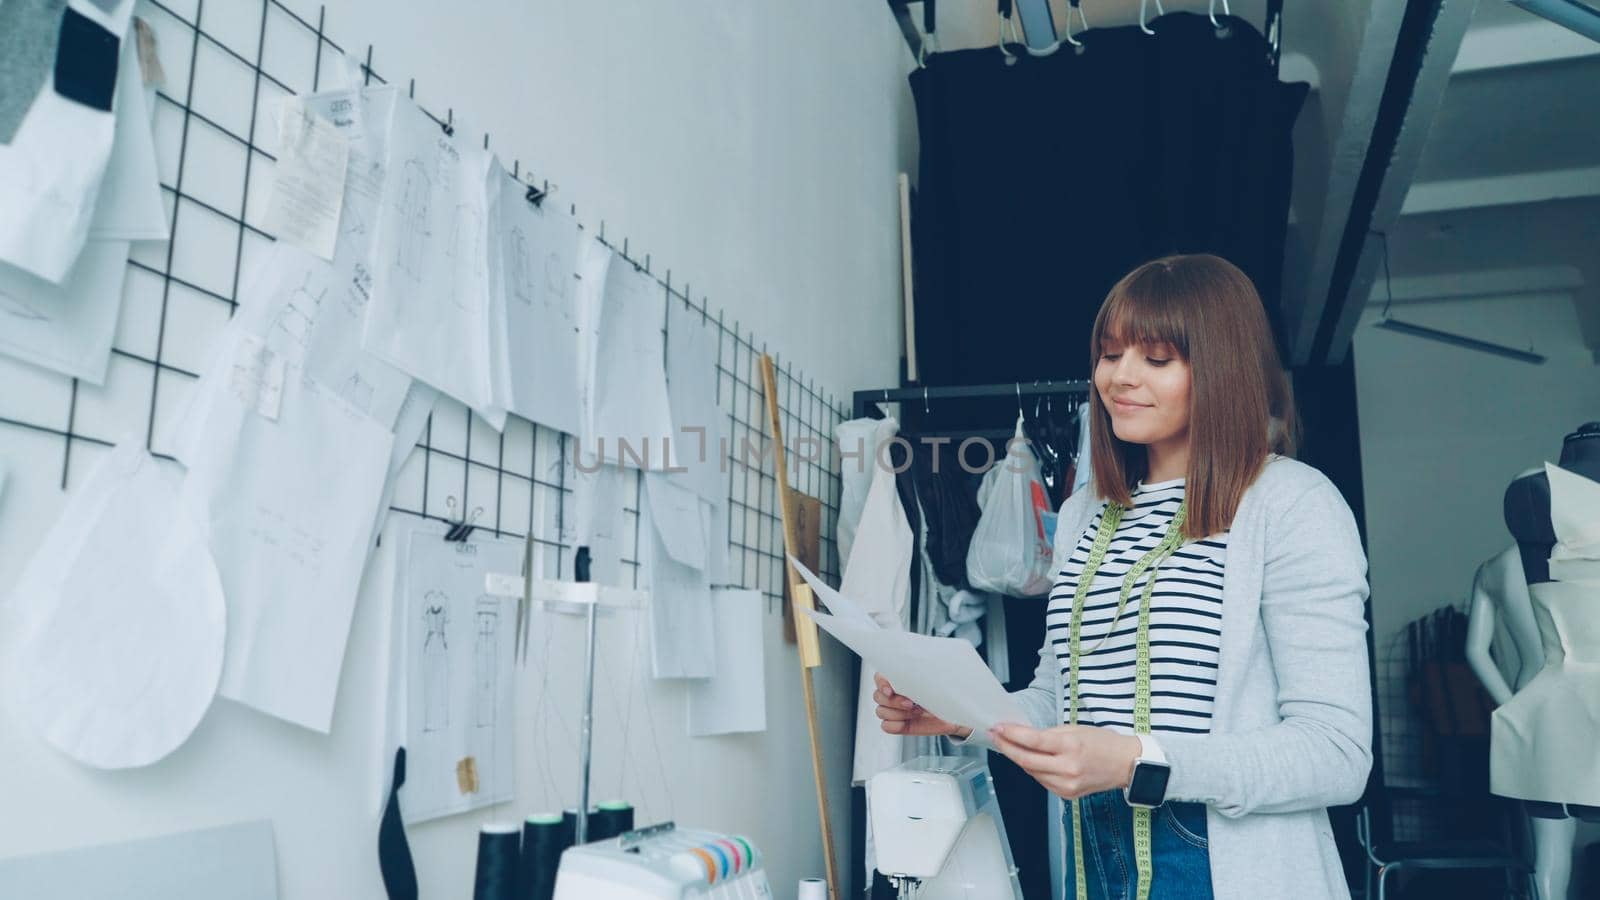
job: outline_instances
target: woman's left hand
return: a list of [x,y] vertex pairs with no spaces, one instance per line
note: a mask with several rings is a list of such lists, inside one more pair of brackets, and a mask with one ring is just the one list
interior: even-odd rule
[[1006,724],[992,728],[989,733],[997,750],[1012,760],[1048,790],[1066,799],[1072,799],[1111,789],[1125,787],[1129,782],[1133,764],[1140,754],[1141,746],[1138,738],[1101,727],[1072,725],[1063,725],[1041,730],[1017,724]]

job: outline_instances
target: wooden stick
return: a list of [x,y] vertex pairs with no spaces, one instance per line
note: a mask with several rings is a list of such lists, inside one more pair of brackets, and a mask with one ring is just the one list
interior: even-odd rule
[[802,611],[814,608],[811,592],[787,558],[799,555],[794,512],[788,488],[786,462],[774,365],[770,356],[763,354],[760,360],[771,437],[775,446],[775,467],[785,549],[785,570],[795,611],[794,620],[800,649],[802,686],[809,734],[814,778],[816,786],[827,879],[831,898],[842,900],[835,856],[812,671],[820,662],[816,624]]

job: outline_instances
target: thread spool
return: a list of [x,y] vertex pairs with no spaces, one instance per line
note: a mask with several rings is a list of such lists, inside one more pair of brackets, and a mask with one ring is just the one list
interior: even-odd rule
[[627,801],[616,800],[600,803],[590,819],[590,841],[609,839],[633,829],[634,821],[634,809]]
[[552,900],[562,852],[572,845],[572,835],[560,813],[543,813],[529,816],[523,824],[520,863],[519,895],[522,900]]
[[[563,810],[563,826],[568,835],[569,845],[576,844],[577,814],[577,807]],[[595,834],[598,808],[590,807],[587,830],[589,830],[584,843],[592,842],[598,839]]]
[[519,864],[521,828],[515,823],[485,823],[480,830],[473,900],[517,900],[517,883]]
[[812,877],[801,879],[798,884],[797,900],[828,900],[828,888],[824,879]]

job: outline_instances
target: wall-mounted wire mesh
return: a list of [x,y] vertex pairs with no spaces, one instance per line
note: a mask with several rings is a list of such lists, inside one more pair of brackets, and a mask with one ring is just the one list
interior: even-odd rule
[[[248,11],[222,0],[139,0],[136,10],[157,36],[166,82],[158,91],[153,125],[172,240],[134,244],[107,380],[100,387],[0,358],[0,421],[31,454],[46,446],[60,450],[60,488],[70,488],[104,449],[131,435],[160,457],[171,459],[173,431],[217,336],[237,308],[241,284],[274,239],[262,224],[274,161],[271,109],[282,98],[319,89],[334,62],[355,56],[366,82],[385,83],[373,66],[373,48],[352,55],[323,32],[324,14],[312,23],[277,0],[247,1]],[[534,536],[543,572],[562,574],[564,517],[573,491],[568,436],[512,416],[500,434],[462,404],[442,396],[415,451],[397,478],[391,510],[434,520],[482,507],[475,524],[498,535]],[[683,303],[717,331],[718,406],[727,419],[729,580],[765,592],[772,613],[782,597],[783,548],[772,456],[760,451],[768,428],[758,364],[766,345],[693,295],[689,284],[674,285],[670,271],[656,277],[666,303]],[[806,440],[829,448],[834,428],[848,409],[780,359],[777,382],[787,447]],[[823,573],[836,575],[839,568],[833,528],[841,489],[831,453],[791,453],[790,485],[823,501]],[[626,562],[638,582],[638,480],[628,489]],[[611,249],[649,272],[653,261],[623,241]],[[454,111],[427,114],[442,126],[454,126]],[[511,164],[521,181],[537,183],[518,160]]]

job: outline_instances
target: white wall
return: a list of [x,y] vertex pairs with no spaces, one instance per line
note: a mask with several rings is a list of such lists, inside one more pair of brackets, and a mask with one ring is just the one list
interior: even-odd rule
[[[417,100],[434,112],[453,107],[459,133],[491,135],[491,148],[560,186],[554,202],[575,203],[580,221],[653,260],[747,332],[843,400],[852,389],[893,383],[900,344],[897,170],[911,167],[915,141],[904,46],[886,9],[849,0],[791,4],[505,1],[453,5],[346,0],[326,9],[327,34],[350,49],[375,44],[374,68],[394,83],[417,78]],[[284,900],[382,897],[376,862],[377,785],[389,766],[380,746],[384,608],[382,587],[369,581],[356,611],[332,736],[315,735],[218,700],[188,744],[154,767],[122,774],[87,771],[45,747],[0,706],[0,858],[258,818],[272,819]],[[796,663],[773,612],[767,616],[767,733],[692,741],[684,736],[684,698],[673,686],[638,678],[639,628],[626,618],[610,623],[604,667],[596,771],[597,793],[634,800],[642,822],[659,819],[747,833],[764,849],[780,897],[823,866]],[[571,705],[578,691],[571,633],[555,623],[547,666],[532,665],[519,702],[519,791],[517,803],[412,829],[424,898],[469,897],[477,825],[575,802],[569,734],[562,732],[549,755],[550,733],[574,714],[534,705],[545,694]],[[12,476],[0,500],[0,596],[63,505],[59,437],[0,424],[0,463]],[[846,656],[831,644],[818,679],[839,862],[847,866],[849,752],[854,702]],[[118,362],[105,392],[86,388],[79,415],[143,422],[149,370]],[[65,408],[66,380],[0,367],[0,411]],[[256,0],[207,0],[202,24],[248,53],[263,8]],[[167,352],[201,353],[222,319],[169,323]],[[72,482],[79,482],[100,451],[75,443]],[[168,69],[183,68],[188,48],[169,44],[162,50]],[[293,0],[290,5],[315,22],[316,6]],[[189,180],[207,180],[191,158]]]
[[[1414,743],[1400,735],[1416,715],[1404,709],[1404,668],[1385,666],[1406,623],[1444,605],[1465,603],[1478,565],[1513,542],[1502,519],[1504,489],[1518,474],[1559,457],[1563,436],[1585,421],[1600,419],[1600,368],[1584,345],[1573,302],[1567,294],[1525,294],[1393,305],[1393,317],[1546,354],[1550,360],[1541,367],[1374,328],[1379,308],[1368,309],[1355,333],[1354,345],[1375,641],[1379,665],[1379,700],[1384,714],[1386,771],[1396,783],[1419,775]],[[1589,826],[1580,829],[1580,846],[1599,838]]]

